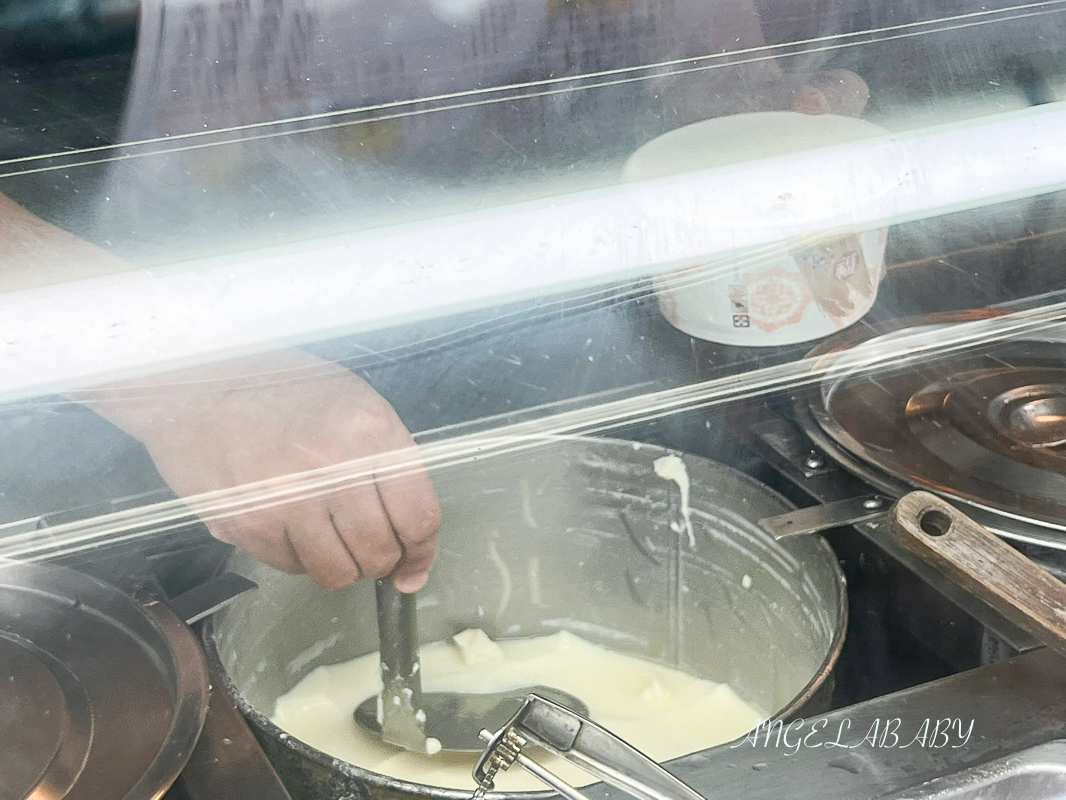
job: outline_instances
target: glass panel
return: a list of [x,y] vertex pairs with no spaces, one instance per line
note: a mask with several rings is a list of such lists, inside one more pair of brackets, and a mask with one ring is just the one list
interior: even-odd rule
[[[190,583],[220,559],[208,533],[247,552],[230,562],[280,592],[251,616],[282,618],[289,594],[317,590],[270,569],[304,572],[329,589],[390,574],[407,590],[425,581],[441,516],[442,584],[429,583],[434,632],[448,628],[447,597],[494,634],[552,627],[563,616],[508,616],[511,588],[538,610],[539,579],[522,535],[541,543],[547,519],[577,554],[556,589],[586,579],[582,597],[632,598],[655,636],[627,631],[627,652],[687,666],[700,675],[727,676],[772,714],[806,703],[838,655],[844,604],[837,561],[819,539],[781,546],[757,526],[763,512],[924,488],[943,493],[1013,543],[1066,550],[1062,502],[1064,273],[1061,268],[1066,192],[1066,4],[867,3],[736,0],[303,0],[50,4],[8,1],[0,12],[0,557],[92,563],[135,546],[168,574],[168,590]],[[759,629],[760,669],[748,670],[724,647],[681,642],[682,622],[734,602],[729,635]],[[335,621],[300,635],[335,643],[311,654],[302,644],[269,683],[289,689],[309,668],[367,652]],[[805,667],[774,686],[791,654],[769,643],[791,597],[819,635],[796,645]],[[753,573],[709,550],[751,540],[770,553]],[[892,688],[947,672],[948,657],[891,676]],[[718,602],[682,598],[681,586],[699,572]],[[596,536],[647,569],[613,569]],[[622,605],[580,619],[601,636]],[[457,587],[466,550],[477,549],[470,590]],[[743,605],[753,578],[784,587]],[[308,607],[341,608],[344,594],[307,596]],[[860,555],[833,541],[852,576]],[[924,628],[913,637],[947,648]],[[864,683],[840,700],[864,700]],[[689,465],[680,475],[667,450]]]

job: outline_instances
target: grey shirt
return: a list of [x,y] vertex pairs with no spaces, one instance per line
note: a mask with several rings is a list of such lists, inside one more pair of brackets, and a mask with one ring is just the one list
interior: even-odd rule
[[303,236],[314,230],[349,229],[447,209],[455,193],[500,192],[519,200],[529,184],[585,172],[611,173],[638,146],[673,127],[717,115],[785,108],[801,76],[784,74],[763,36],[758,13],[749,0],[266,0],[147,0],[142,9],[139,40],[122,137],[126,142],[101,211],[116,239],[170,254],[196,240],[206,252],[233,243],[248,231],[269,229],[269,237]]

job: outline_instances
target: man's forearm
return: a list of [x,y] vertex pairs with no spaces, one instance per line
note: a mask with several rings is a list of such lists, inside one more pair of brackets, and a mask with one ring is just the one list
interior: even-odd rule
[[5,196],[0,195],[0,293],[59,283],[130,270],[133,265],[84,240],[41,219]]

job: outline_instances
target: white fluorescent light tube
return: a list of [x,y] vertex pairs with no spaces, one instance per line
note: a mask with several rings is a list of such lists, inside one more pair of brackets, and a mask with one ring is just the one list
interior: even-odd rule
[[0,295],[0,401],[88,386],[95,382],[430,318],[486,305],[633,278],[735,249],[832,231],[861,229],[975,207],[1066,187],[1066,103],[1059,102],[1007,113],[725,167],[583,192],[278,249],[253,252]]

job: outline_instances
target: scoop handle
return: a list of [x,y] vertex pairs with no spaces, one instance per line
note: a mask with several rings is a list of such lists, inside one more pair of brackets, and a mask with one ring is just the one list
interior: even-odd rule
[[425,714],[422,708],[422,693],[418,654],[416,599],[413,594],[400,593],[388,577],[376,582],[377,615],[379,632],[381,680],[383,686],[380,701],[381,736],[385,742],[416,752],[428,752],[424,727]]
[[377,616],[382,674],[383,679],[399,679],[414,692],[414,703],[418,702],[421,692],[418,653],[419,645],[417,625],[416,595],[400,593],[388,577],[376,581]]
[[912,492],[899,499],[889,514],[893,532],[903,545],[936,568],[956,584],[984,600],[1005,618],[1061,654],[1066,656],[1066,585],[944,500],[928,492]]
[[506,758],[515,741],[508,734],[517,734],[518,747],[510,753],[520,764],[564,795],[574,800],[583,797],[582,793],[573,789],[535,762],[528,758],[523,759],[520,752],[525,743],[533,743],[559,756],[598,778],[640,800],[706,800],[701,795],[642,752],[604,728],[570,709],[535,694],[530,694],[515,716],[490,740],[487,748],[475,766],[473,773],[475,779],[483,788],[496,772],[488,774],[487,769],[497,758]]

